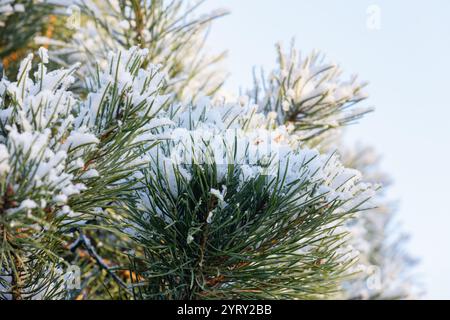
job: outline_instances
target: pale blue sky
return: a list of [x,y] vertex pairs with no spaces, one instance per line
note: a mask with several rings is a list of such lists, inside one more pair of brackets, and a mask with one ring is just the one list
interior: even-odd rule
[[[239,86],[248,87],[251,83],[251,71],[253,66],[273,67],[275,58],[274,43],[280,40],[288,46],[291,38],[295,37],[298,48],[305,52],[315,48],[322,50],[349,73],[358,73],[361,78],[370,82],[368,104],[376,107],[376,111],[348,130],[348,141],[361,141],[375,146],[383,155],[382,168],[392,176],[395,183],[388,196],[400,199],[399,217],[407,231],[411,234],[410,251],[421,259],[419,270],[426,287],[428,298],[450,298],[450,119],[450,1],[446,0],[387,0],[383,1],[349,0],[344,1],[320,0],[209,0],[204,8],[229,8],[233,13],[217,22],[211,32],[209,45],[216,50],[228,49],[229,55],[225,66],[232,73],[226,88],[236,91]],[[371,30],[366,27],[367,9],[371,4],[380,7],[380,30]]]

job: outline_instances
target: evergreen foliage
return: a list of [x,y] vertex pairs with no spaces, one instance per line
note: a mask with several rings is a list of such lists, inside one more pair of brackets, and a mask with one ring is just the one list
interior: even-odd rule
[[[0,54],[5,70],[0,81],[0,299],[234,299],[407,298],[412,291],[405,287],[404,267],[410,266],[410,257],[398,254],[397,241],[388,241],[386,224],[391,215],[383,213],[384,199],[378,191],[380,179],[371,176],[367,169],[374,164],[361,154],[351,155],[336,139],[341,128],[357,120],[370,110],[357,106],[365,99],[364,86],[355,76],[344,82],[340,67],[323,59],[317,52],[303,58],[292,48],[287,54],[278,46],[278,66],[268,75],[255,76],[255,86],[248,91],[248,96],[235,99],[224,98],[220,91],[224,77],[217,67],[224,54],[211,55],[203,49],[210,22],[226,13],[222,11],[200,16],[196,13],[203,0],[190,5],[183,1],[144,1],[134,0],[114,1],[66,0],[62,1],[0,0]],[[374,265],[383,272],[382,286],[366,291]],[[73,11],[79,10],[79,26],[73,27]]]

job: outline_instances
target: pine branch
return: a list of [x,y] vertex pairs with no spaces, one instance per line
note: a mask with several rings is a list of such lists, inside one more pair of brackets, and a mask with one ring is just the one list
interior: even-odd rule
[[95,248],[87,237],[82,231],[78,230],[79,236],[75,243],[79,242],[82,243],[87,250],[91,257],[94,259],[101,269],[106,271],[121,287],[127,291],[129,291],[129,287],[121,278],[116,275],[114,271],[111,270],[111,268],[103,259],[97,252]]

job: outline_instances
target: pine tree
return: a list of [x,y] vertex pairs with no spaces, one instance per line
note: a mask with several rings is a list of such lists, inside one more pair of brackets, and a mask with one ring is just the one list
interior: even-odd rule
[[[248,93],[257,102],[280,124],[285,124],[307,145],[318,148],[323,152],[338,152],[342,156],[344,165],[361,171],[365,182],[382,185],[384,190],[390,185],[389,178],[379,170],[379,159],[372,148],[362,148],[350,149],[342,144],[342,127],[352,123],[373,110],[369,108],[353,108],[368,97],[363,90],[367,83],[359,83],[354,75],[347,81],[341,80],[342,71],[338,65],[325,61],[325,56],[319,52],[313,52],[302,59],[293,42],[288,53],[284,52],[281,45],[277,45],[278,68],[272,71],[266,80],[263,72],[259,77],[255,75],[255,87]],[[407,236],[399,231],[400,226],[392,221],[394,217],[394,205],[386,199],[383,193],[380,189],[372,199],[374,207],[348,222],[351,235],[349,243],[358,252],[359,263],[356,267],[357,272],[351,279],[343,283],[343,293],[336,296],[348,299],[405,299],[421,296],[421,288],[415,280],[411,268],[418,262],[408,254],[403,246],[407,240]]]
[[[360,253],[361,272],[348,282],[344,284],[345,294],[344,298],[351,299],[414,299],[419,297],[423,294],[421,286],[416,280],[413,267],[419,262],[409,254],[405,247],[408,240],[408,235],[402,232],[400,223],[395,219],[395,202],[387,200],[384,192],[379,191],[373,201],[377,206],[363,215],[357,222],[363,232],[354,236],[354,245]],[[358,145],[350,149],[342,147],[343,159],[344,163],[363,172],[365,180],[371,183],[379,183],[383,184],[383,190],[387,190],[391,183],[390,178],[383,172],[379,168],[380,157],[373,148]]]
[[[405,293],[392,295],[398,288],[383,288],[370,295],[365,294],[368,273],[357,272],[374,264],[387,271],[391,263],[377,254],[386,243],[385,224],[372,226],[372,219],[380,210],[377,180],[363,174],[367,171],[360,157],[339,156],[339,144],[334,137],[342,127],[357,120],[370,110],[353,107],[367,98],[362,89],[366,86],[353,77],[343,82],[339,66],[324,62],[316,52],[301,60],[294,48],[287,54],[278,46],[278,68],[255,83],[247,98],[228,99],[219,94],[224,77],[216,69],[223,55],[211,56],[202,49],[210,22],[226,13],[219,11],[199,17],[194,13],[203,0],[187,7],[184,1],[46,1],[42,2],[3,0],[0,5],[0,54],[6,71],[0,82],[0,299],[236,299],[281,298],[310,299],[339,297],[350,298],[405,297]],[[67,9],[71,4],[80,9],[81,27],[72,30],[67,24]],[[397,259],[399,266],[405,265],[404,259]],[[49,32],[57,24],[58,32]],[[38,59],[28,52],[37,52]]]

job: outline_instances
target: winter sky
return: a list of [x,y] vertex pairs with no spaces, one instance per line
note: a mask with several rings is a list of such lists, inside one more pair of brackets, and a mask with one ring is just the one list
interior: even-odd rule
[[348,74],[358,73],[361,79],[369,81],[368,91],[370,98],[366,104],[376,108],[375,112],[367,116],[356,125],[347,130],[348,143],[361,142],[374,146],[383,156],[382,169],[388,172],[394,180],[394,185],[389,192],[389,196],[400,200],[398,217],[412,237],[409,246],[410,251],[422,260],[418,270],[427,291],[427,298],[450,298],[450,80],[450,1],[446,0],[389,0],[349,0],[343,1],[321,0],[208,0],[203,9],[225,8],[230,9],[232,14],[216,22],[210,34],[209,45],[214,51],[229,50],[225,67],[232,73],[226,86],[230,90],[249,87],[252,80],[252,66],[264,66],[267,70],[274,65],[275,57],[274,44],[280,40],[287,48],[292,37],[296,38],[297,47],[306,52],[315,49],[323,50],[330,59],[339,63]]

